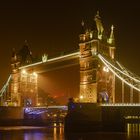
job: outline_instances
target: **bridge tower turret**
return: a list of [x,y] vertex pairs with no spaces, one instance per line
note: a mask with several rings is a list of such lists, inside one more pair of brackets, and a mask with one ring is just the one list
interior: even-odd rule
[[19,91],[20,81],[20,75],[19,71],[20,61],[18,56],[14,48],[13,50],[11,60],[11,71],[12,69],[11,78],[11,91],[10,89],[11,93],[11,103],[12,101],[13,105],[18,106],[20,106],[20,95]]
[[112,24],[111,29],[111,31],[110,36],[107,42],[108,42],[109,46],[109,54],[111,59],[114,59],[115,55],[115,44],[114,31],[114,26]]
[[92,31],[91,31],[87,29],[85,30],[84,22],[82,22],[82,32],[79,37],[80,37],[80,41],[79,45],[80,49],[80,101],[83,102],[92,102],[96,103],[97,101],[97,76],[96,78],[97,70],[97,59],[95,55],[92,54],[96,54],[97,48],[95,47],[92,53],[91,47],[92,49],[92,41],[93,35]]

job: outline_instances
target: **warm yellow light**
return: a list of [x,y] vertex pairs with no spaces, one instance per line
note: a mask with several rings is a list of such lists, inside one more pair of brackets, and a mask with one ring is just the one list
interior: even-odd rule
[[33,76],[37,77],[37,73],[33,72]]
[[110,44],[112,44],[112,39],[110,38],[106,41]]
[[109,69],[105,66],[104,68],[103,66],[103,71],[108,72],[109,72]]
[[90,34],[90,38],[92,39],[93,38],[93,34],[91,32]]
[[24,68],[21,73],[23,74],[27,74],[26,70]]
[[81,94],[80,99],[83,99],[83,96]]

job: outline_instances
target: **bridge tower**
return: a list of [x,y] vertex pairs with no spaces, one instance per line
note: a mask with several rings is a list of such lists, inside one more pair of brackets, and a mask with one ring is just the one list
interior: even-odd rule
[[115,42],[113,30],[114,29],[113,25],[111,28],[111,32],[109,37],[106,35],[99,15],[98,11],[94,19],[96,23],[96,30],[89,29],[85,29],[84,22],[82,22],[82,31],[80,35],[79,36],[80,40],[79,44],[80,50],[80,101],[83,102],[91,102],[95,103],[100,102],[115,102],[115,77],[101,62],[98,58],[97,55],[100,53],[106,57],[110,60],[113,61],[115,53]]
[[37,83],[37,75],[32,68],[32,70],[21,69],[20,67],[32,63],[32,58],[30,50],[29,50],[27,42],[25,42],[25,44],[21,50],[16,53],[16,52],[17,51],[13,50],[11,61],[11,67],[12,71],[11,78],[11,91],[10,89],[11,95],[11,101],[14,106],[36,106],[37,104],[37,90],[38,92]]

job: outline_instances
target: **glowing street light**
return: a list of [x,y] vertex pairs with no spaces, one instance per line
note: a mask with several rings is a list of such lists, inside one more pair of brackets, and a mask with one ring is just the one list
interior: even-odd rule
[[25,75],[26,73],[27,75],[27,72],[24,68],[21,73]]
[[36,72],[33,72],[33,76],[37,77],[38,76]]
[[84,98],[83,95],[80,95],[80,99],[83,99]]
[[108,73],[109,71],[109,70],[105,65],[103,68],[103,72],[104,71]]

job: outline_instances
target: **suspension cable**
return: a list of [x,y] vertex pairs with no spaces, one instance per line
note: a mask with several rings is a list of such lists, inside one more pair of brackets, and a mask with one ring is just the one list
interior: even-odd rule
[[9,83],[11,79],[11,74],[8,78],[7,82],[6,82],[0,91],[0,97],[2,97],[4,92],[5,92],[6,89],[9,84]]
[[[120,80],[122,80],[122,81],[131,87],[140,92],[140,88],[139,88],[130,83],[128,81],[126,81],[126,79],[122,78],[118,73],[115,72],[113,69],[113,68],[115,69],[124,75],[132,79],[134,79],[134,81],[140,82],[140,81],[126,74],[127,74],[118,69],[120,70],[107,61],[105,58],[102,57],[99,53],[98,56],[100,59],[104,63],[105,66],[108,67],[108,68],[112,73],[115,74],[115,76],[117,76]],[[111,66],[113,66],[111,67]],[[112,67],[113,67],[113,68]]]
[[116,70],[123,74],[124,75],[130,78],[130,79],[140,83],[140,80],[137,79],[131,76],[117,68],[109,62],[102,56],[99,54],[98,53],[99,58],[103,60],[101,61],[103,61],[112,67]]

